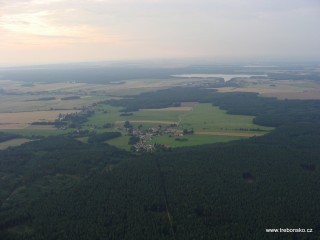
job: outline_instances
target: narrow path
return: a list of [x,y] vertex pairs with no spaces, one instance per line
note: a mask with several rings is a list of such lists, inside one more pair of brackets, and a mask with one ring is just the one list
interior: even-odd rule
[[168,220],[170,224],[170,229],[174,240],[176,240],[175,232],[174,232],[172,220],[171,215],[169,209],[168,203],[167,190],[166,190],[164,178],[162,173],[161,170],[158,158],[155,158],[155,162],[158,170],[161,182],[161,183],[163,189],[165,201],[166,209]]
[[190,111],[184,114],[179,115],[178,120],[179,118],[177,125],[178,126],[180,126],[180,124],[183,119],[184,118],[191,114],[192,114],[193,110],[194,112],[193,106]]

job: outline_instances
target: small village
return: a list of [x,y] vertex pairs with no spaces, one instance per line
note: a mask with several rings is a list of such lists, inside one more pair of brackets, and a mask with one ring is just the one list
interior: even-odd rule
[[126,121],[123,126],[122,130],[125,130],[130,136],[129,144],[133,145],[132,146],[131,150],[135,152],[153,152],[157,150],[166,150],[170,149],[170,146],[159,144],[152,144],[150,143],[153,137],[159,136],[164,134],[173,137],[181,137],[187,134],[193,134],[193,129],[189,130],[185,129],[183,130],[177,129],[178,125],[174,124],[164,128],[160,125],[154,126],[149,128],[145,130],[142,130],[142,124],[138,128],[134,128],[129,121]]

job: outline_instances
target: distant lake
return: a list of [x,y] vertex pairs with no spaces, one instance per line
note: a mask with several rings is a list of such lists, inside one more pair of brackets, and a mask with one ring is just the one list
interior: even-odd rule
[[253,76],[264,76],[266,77],[268,75],[260,75],[258,74],[254,75],[236,74],[181,74],[179,75],[172,75],[173,77],[184,78],[224,78],[225,81],[228,81],[232,79],[233,78],[238,78],[236,77],[243,78],[249,78]]

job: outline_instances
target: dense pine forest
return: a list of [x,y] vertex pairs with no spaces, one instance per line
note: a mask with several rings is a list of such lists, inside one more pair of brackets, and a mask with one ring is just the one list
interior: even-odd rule
[[[273,239],[320,239],[320,176],[319,172],[320,156],[320,101],[312,100],[278,100],[274,98],[264,98],[252,93],[220,93],[198,87],[180,87],[142,94],[118,100],[109,100],[108,104],[125,107],[125,112],[130,112],[145,108],[160,108],[174,106],[179,106],[181,102],[196,102],[211,103],[230,113],[255,116],[254,123],[275,128],[272,132],[266,135],[232,142],[181,148],[144,154],[130,153],[105,144],[105,140],[119,136],[117,132],[89,137],[88,143],[83,143],[70,136],[64,135],[37,140],[18,147],[0,151],[0,239],[14,240],[21,239],[39,240],[44,239],[147,239]],[[265,233],[268,228],[299,228],[312,229],[313,233]]]

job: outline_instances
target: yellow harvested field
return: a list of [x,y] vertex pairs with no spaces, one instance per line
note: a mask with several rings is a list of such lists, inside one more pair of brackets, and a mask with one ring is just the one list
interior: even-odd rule
[[[55,110],[51,111],[38,111],[28,112],[6,113],[0,113],[0,129],[22,129],[29,128],[31,123],[34,122],[39,122],[54,121],[60,115],[58,114],[62,114],[75,113],[80,111],[78,110]],[[36,125],[31,127],[36,128]],[[44,126],[39,126],[39,128],[40,128]]]
[[18,146],[31,141],[30,139],[20,138],[16,139],[9,140],[1,143],[0,144],[0,150],[4,150],[8,148],[9,147],[13,147]]

